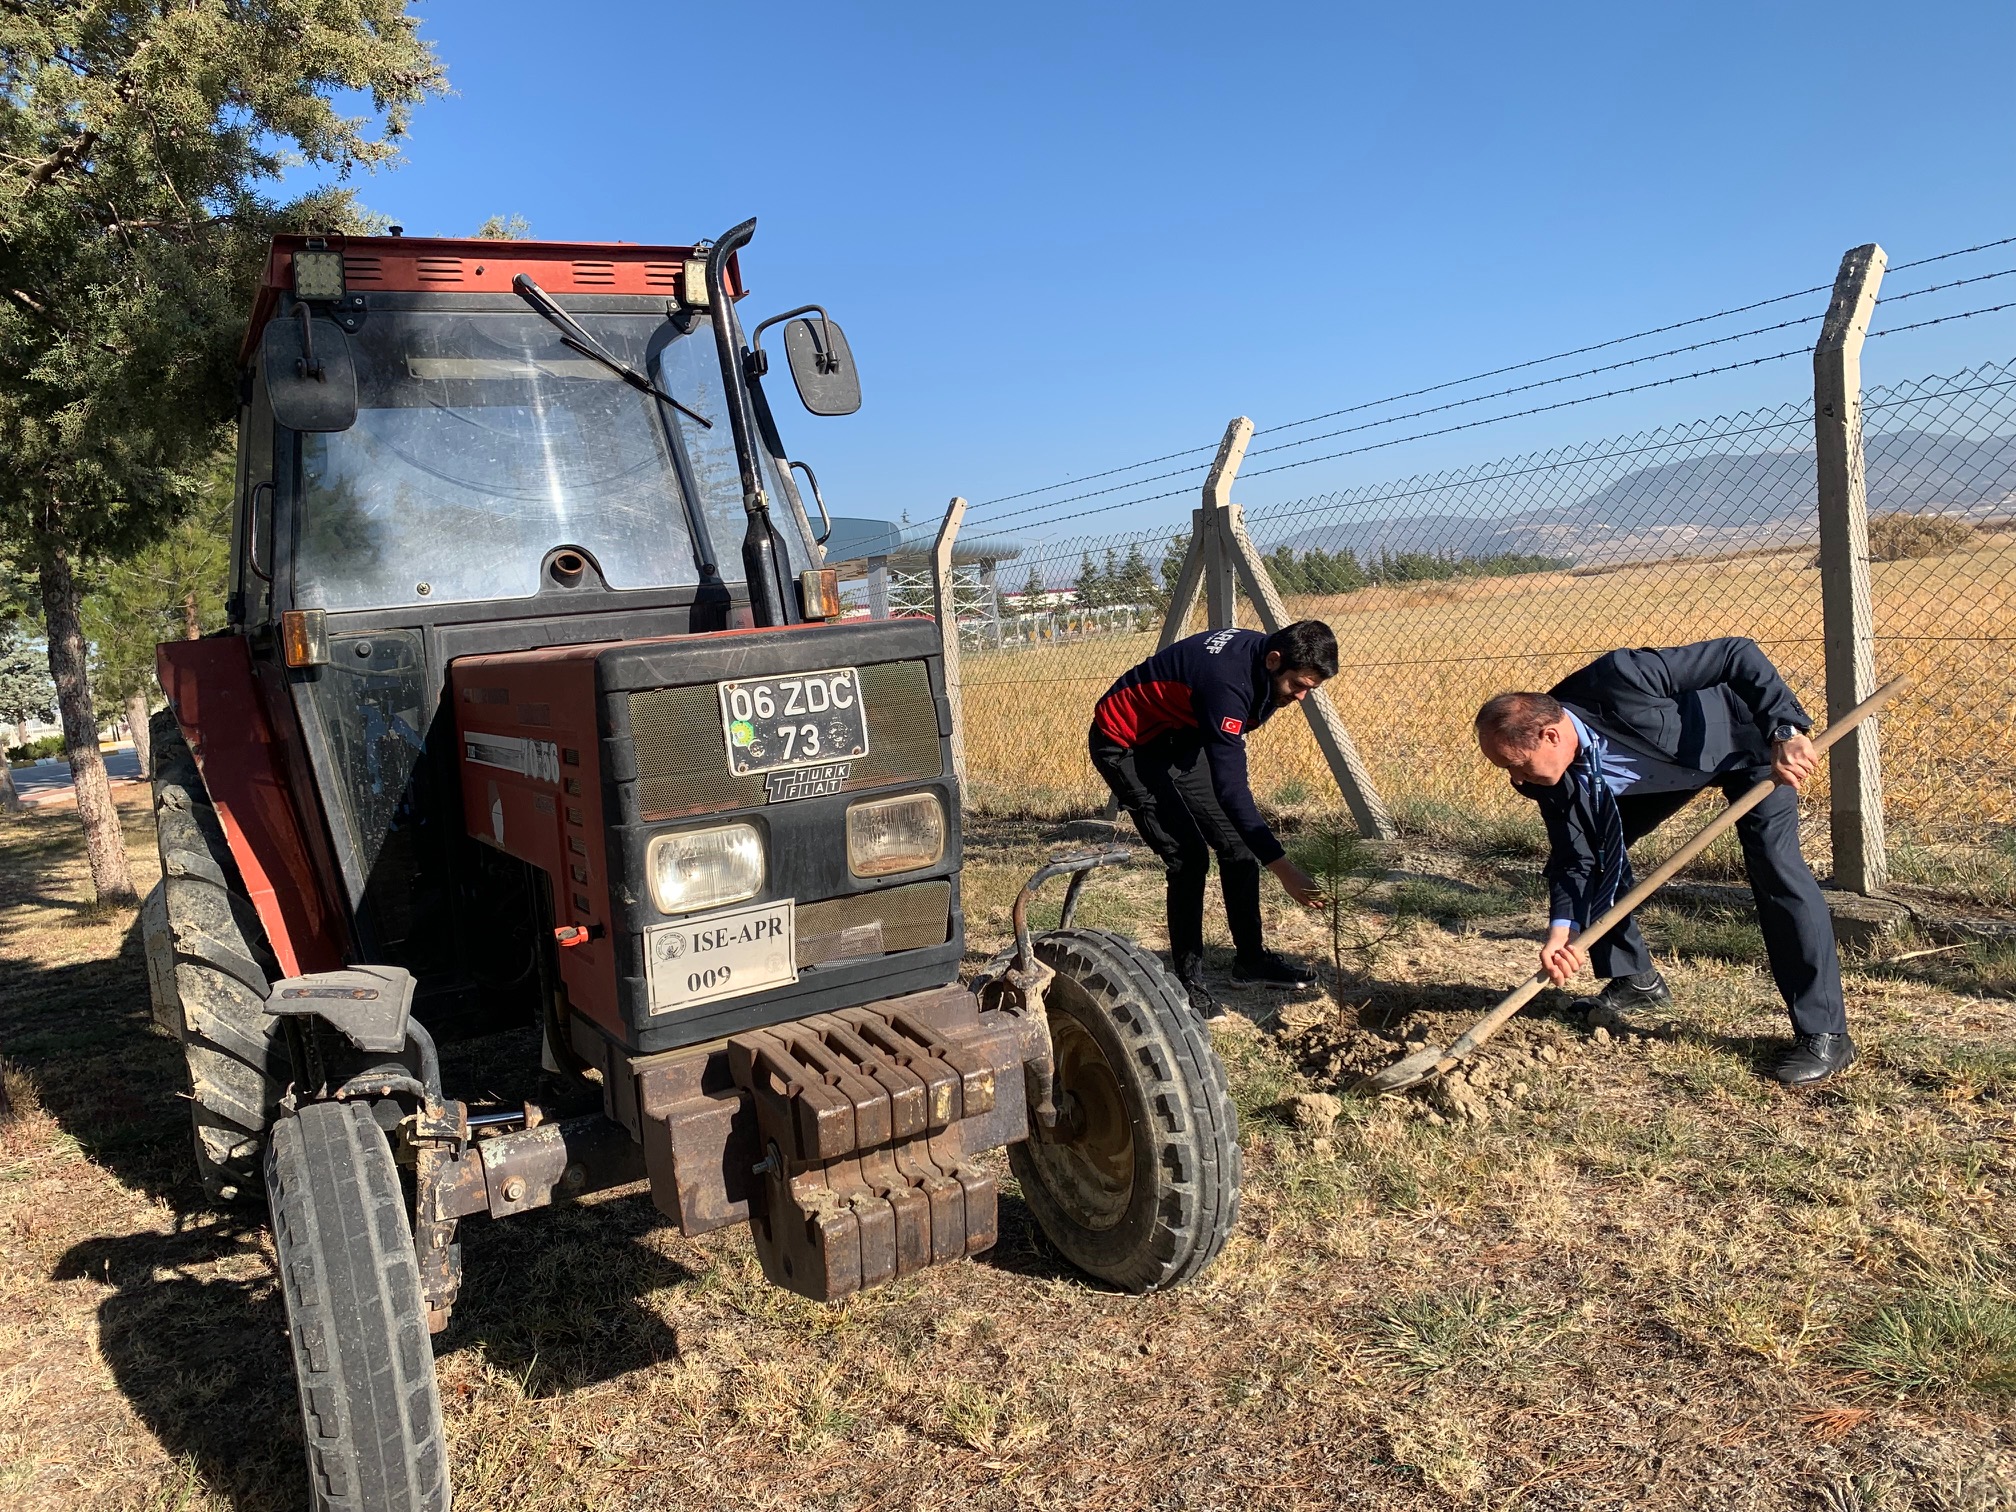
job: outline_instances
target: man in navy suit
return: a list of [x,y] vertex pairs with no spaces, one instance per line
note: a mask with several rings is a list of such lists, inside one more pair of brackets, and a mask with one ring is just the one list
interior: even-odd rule
[[[1550,927],[1540,954],[1541,967],[1558,986],[1580,968],[1584,953],[1568,942],[1634,884],[1627,848],[1712,785],[1733,800],[1768,775],[1781,785],[1736,825],[1773,977],[1790,1011],[1795,1043],[1773,1072],[1786,1085],[1814,1085],[1846,1069],[1857,1054],[1847,1029],[1837,949],[1825,900],[1799,848],[1797,787],[1816,769],[1809,716],[1753,640],[1726,638],[1677,647],[1612,651],[1543,693],[1500,693],[1478,711],[1474,728],[1484,757],[1508,772],[1517,791],[1538,803],[1549,835]],[[1589,946],[1588,963],[1607,983],[1594,1003],[1623,1016],[1666,1004],[1671,998],[1633,919]]]

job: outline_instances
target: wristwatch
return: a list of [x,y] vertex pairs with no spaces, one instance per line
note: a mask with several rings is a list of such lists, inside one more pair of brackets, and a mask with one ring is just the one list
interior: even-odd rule
[[1787,723],[1780,723],[1771,730],[1769,738],[1773,744],[1786,742],[1803,733],[1798,728]]

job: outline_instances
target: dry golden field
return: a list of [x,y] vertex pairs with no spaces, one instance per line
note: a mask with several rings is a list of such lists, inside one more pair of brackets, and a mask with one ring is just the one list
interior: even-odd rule
[[[1816,717],[1824,717],[1819,576],[1809,548],[1586,571],[1461,580],[1289,600],[1290,612],[1326,619],[1339,632],[1344,665],[1331,693],[1385,797],[1404,819],[1433,824],[1433,816],[1511,814],[1524,806],[1477,756],[1469,736],[1469,718],[1483,698],[1509,687],[1544,687],[1596,654],[1620,645],[1666,645],[1740,633],[1760,641]],[[1897,834],[1931,846],[1980,841],[2016,818],[2016,547],[2016,535],[1978,535],[1970,548],[1928,558],[1873,564],[1878,680],[1911,671],[1918,683],[1882,720],[1887,816]],[[1083,752],[1091,704],[1118,673],[1153,651],[1154,635],[1081,639],[1041,649],[970,654],[964,659],[966,748],[973,800],[991,812],[1079,812],[1105,796]],[[1335,794],[1305,722],[1288,715],[1271,722],[1253,740],[1255,784],[1263,797],[1293,809]],[[1808,807],[1824,813],[1824,780]]]

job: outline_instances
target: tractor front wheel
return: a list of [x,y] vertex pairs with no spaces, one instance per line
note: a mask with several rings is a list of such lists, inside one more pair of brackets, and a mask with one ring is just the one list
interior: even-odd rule
[[183,1044],[198,1175],[213,1201],[257,1200],[262,1143],[289,1075],[280,1021],[265,1012],[265,1004],[276,969],[197,766],[171,711],[162,710],[151,724],[155,818],[163,876],[141,911],[155,1021]]
[[267,1140],[265,1175],[304,1424],[312,1507],[318,1512],[445,1512],[450,1503],[445,1436],[413,1238],[399,1177],[385,1136],[367,1106],[322,1102],[276,1122]]
[[1213,1260],[1236,1225],[1241,1169],[1236,1118],[1223,1065],[1180,985],[1156,957],[1125,938],[1100,930],[1070,928],[1037,937],[1037,957],[1057,973],[1045,996],[1056,1070],[1055,1093],[1062,1123],[1049,1140],[1036,1133],[1010,1149],[1011,1166],[1033,1215],[1056,1248],[1079,1269],[1130,1292],[1150,1292],[1189,1280]]

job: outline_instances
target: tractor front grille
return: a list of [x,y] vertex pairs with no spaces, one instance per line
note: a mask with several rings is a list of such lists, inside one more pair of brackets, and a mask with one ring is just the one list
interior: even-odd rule
[[[763,775],[736,776],[730,772],[718,691],[712,683],[629,694],[629,713],[637,761],[639,814],[646,821],[763,805],[766,797]],[[925,661],[911,660],[864,665],[859,669],[869,735],[869,755],[855,761],[842,791],[937,777],[944,769],[936,706]]]
[[834,960],[921,948],[944,943],[949,937],[951,885],[947,879],[935,879],[801,906],[796,910],[797,964],[801,969]]

